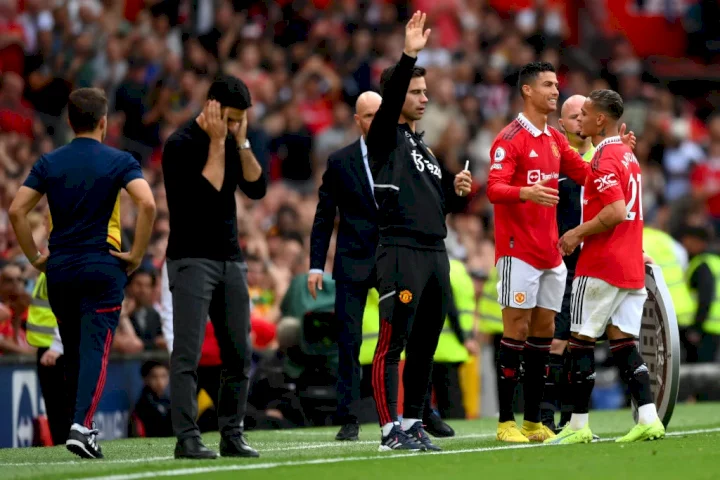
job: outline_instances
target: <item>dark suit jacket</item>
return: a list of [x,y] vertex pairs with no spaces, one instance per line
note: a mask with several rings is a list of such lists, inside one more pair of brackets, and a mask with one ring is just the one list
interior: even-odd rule
[[378,232],[376,223],[377,211],[361,152],[360,139],[331,154],[319,191],[319,199],[311,235],[310,269],[324,269],[329,245],[335,223],[336,211],[339,210],[340,219],[333,270],[333,278],[339,282],[363,282],[368,280],[373,270],[378,239]]

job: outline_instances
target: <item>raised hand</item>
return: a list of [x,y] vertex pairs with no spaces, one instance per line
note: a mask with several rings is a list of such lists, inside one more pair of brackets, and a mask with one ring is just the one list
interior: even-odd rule
[[419,52],[424,48],[431,31],[430,29],[425,30],[424,27],[426,18],[426,14],[419,11],[416,11],[406,25],[405,40],[404,53],[412,57],[416,57]]
[[202,112],[197,118],[197,122],[204,131],[209,135],[212,140],[223,140],[226,138],[228,130],[227,121],[227,108],[223,114],[219,101],[209,100],[206,104]]
[[626,130],[627,126],[624,122],[619,129],[619,135],[621,138],[622,142],[630,148],[634,150],[636,143],[636,137],[633,131],[631,131],[626,134]]

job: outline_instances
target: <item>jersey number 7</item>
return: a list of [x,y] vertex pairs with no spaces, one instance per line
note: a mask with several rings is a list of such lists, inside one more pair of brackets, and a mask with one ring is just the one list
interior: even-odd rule
[[[636,175],[630,174],[628,188],[630,190],[631,196],[629,201],[626,206],[627,215],[625,220],[634,221],[639,212],[639,219],[643,221],[642,195],[641,173]],[[637,202],[637,208],[635,207]]]

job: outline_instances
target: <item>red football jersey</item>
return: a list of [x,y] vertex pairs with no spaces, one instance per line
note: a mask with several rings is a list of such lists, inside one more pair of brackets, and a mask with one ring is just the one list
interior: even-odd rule
[[639,289],[645,286],[645,271],[643,257],[643,227],[641,169],[637,159],[629,148],[622,143],[620,137],[616,136],[606,139],[598,145],[591,164],[592,168],[585,183],[584,210],[585,222],[591,221],[607,205],[619,200],[624,200],[627,212],[626,220],[612,229],[601,233],[585,237],[576,269],[576,276],[587,276],[601,279],[619,288],[630,289]]
[[559,176],[561,171],[580,185],[584,185],[589,166],[576,151],[571,148],[565,136],[551,126],[540,131],[521,114],[499,133],[491,148],[491,163],[487,191],[488,198],[494,205],[495,231],[495,261],[504,256],[510,256],[520,259],[538,269],[550,269],[561,265],[562,259],[557,247],[558,231],[555,207],[542,206],[532,202],[520,200],[520,188],[531,186],[541,180],[550,179],[545,186],[557,189]]

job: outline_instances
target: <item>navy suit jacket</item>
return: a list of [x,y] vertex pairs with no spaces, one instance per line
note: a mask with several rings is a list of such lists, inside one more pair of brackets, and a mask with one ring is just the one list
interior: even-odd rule
[[324,269],[330,241],[334,227],[337,209],[340,218],[333,269],[333,278],[339,282],[364,282],[369,280],[374,268],[376,251],[378,240],[377,217],[377,209],[363,160],[359,139],[351,144],[331,154],[319,190],[319,199],[311,234],[310,269]]

